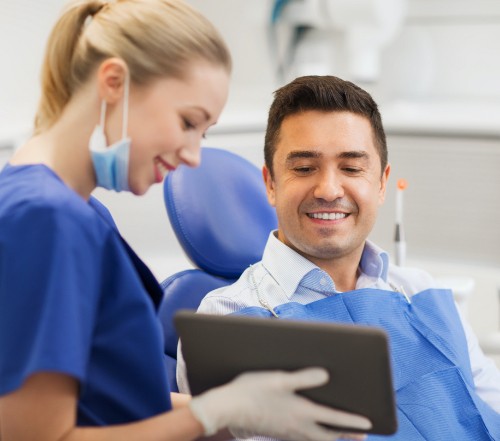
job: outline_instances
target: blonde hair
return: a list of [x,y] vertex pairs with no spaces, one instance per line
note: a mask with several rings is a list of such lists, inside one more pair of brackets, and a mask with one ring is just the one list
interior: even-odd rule
[[155,78],[166,77],[182,78],[187,64],[193,60],[200,59],[222,66],[230,73],[231,67],[231,57],[224,41],[213,25],[201,14],[182,0],[116,0],[112,1],[88,0],[71,4],[62,15],[52,30],[47,44],[41,77],[42,87],[41,98],[35,119],[35,132],[39,133],[53,125],[76,90],[84,84],[102,61],[111,57],[123,58],[129,68],[131,83],[146,84]]

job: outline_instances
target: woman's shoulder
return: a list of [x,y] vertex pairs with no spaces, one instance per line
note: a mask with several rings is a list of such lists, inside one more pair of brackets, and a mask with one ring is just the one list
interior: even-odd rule
[[103,206],[94,200],[87,201],[65,185],[49,168],[41,165],[9,167],[0,174],[0,219],[3,229],[11,229],[16,232],[56,229],[61,233],[92,234],[101,236],[113,228],[114,224],[104,221],[106,211],[111,219],[111,216]]

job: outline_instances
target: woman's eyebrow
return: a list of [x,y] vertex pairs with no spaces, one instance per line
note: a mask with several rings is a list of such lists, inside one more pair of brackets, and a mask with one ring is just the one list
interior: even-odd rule
[[201,112],[203,115],[206,121],[208,121],[211,119],[211,115],[210,114],[205,108],[198,106],[191,106],[190,108]]

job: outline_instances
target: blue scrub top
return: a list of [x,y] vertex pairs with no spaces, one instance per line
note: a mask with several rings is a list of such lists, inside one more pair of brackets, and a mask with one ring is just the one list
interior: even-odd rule
[[161,295],[161,289],[151,273],[119,235],[106,209],[94,199],[87,202],[69,188],[45,165],[8,166],[0,174],[0,396],[14,391],[32,374],[39,372],[58,372],[76,378],[80,384],[77,425],[93,426],[126,423],[150,417],[172,409],[163,357],[163,338],[156,311]]

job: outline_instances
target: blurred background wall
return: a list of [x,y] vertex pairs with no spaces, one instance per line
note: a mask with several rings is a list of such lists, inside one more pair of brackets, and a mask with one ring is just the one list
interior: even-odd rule
[[[409,185],[405,193],[404,221],[407,239],[408,264],[423,267],[437,277],[452,277],[460,283],[471,277],[475,284],[467,308],[471,323],[483,342],[498,330],[500,321],[498,293],[500,280],[500,1],[485,0],[291,0],[277,13],[278,2],[271,0],[188,0],[212,20],[226,38],[234,58],[234,70],[229,101],[218,125],[209,131],[205,145],[226,148],[242,155],[260,167],[267,110],[274,90],[297,75],[329,73],[354,81],[371,92],[380,106],[388,138],[392,174],[387,196],[372,238],[392,254],[396,183],[399,177],[407,179]],[[29,135],[39,93],[38,78],[45,40],[50,29],[65,2],[61,0],[19,0],[15,2],[0,0],[0,163],[5,162],[15,147]],[[161,279],[189,265],[170,228],[163,204],[161,186],[156,186],[143,198],[97,190],[96,195],[109,206],[122,233]],[[273,28],[270,21],[274,11],[276,17]]]

